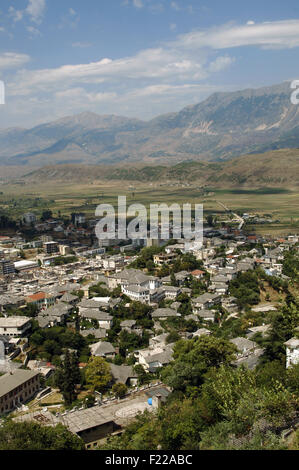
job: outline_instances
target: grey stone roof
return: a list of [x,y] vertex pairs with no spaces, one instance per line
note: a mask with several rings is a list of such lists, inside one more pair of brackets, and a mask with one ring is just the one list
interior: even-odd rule
[[126,287],[128,291],[136,293],[149,292],[149,289],[147,287],[133,284],[126,285]]
[[95,301],[91,299],[82,299],[80,303],[77,306],[80,308],[92,309],[99,310],[100,306],[99,302]]
[[211,333],[208,329],[204,328],[200,328],[202,329],[198,329],[195,333],[194,331],[193,336],[197,336],[199,337],[205,335],[210,335]]
[[45,328],[49,326],[50,324],[50,322],[54,322],[57,321],[57,317],[47,316],[40,316],[40,315],[36,318],[38,323],[40,327],[41,328]]
[[56,304],[41,312],[40,315],[44,315],[49,316],[60,317],[67,314],[67,313],[71,311],[72,308],[73,307],[62,302],[60,302]]
[[142,272],[140,270],[134,269],[125,269],[121,272],[116,274],[111,276],[111,277],[119,279],[121,279],[121,282],[125,282],[129,284],[134,284],[139,285],[145,283],[149,281],[150,277],[146,275]]
[[79,300],[77,296],[75,296],[67,292],[67,293],[64,294],[61,299],[62,302],[66,302],[68,303],[72,302],[76,300]]
[[228,283],[228,280],[226,276],[222,275],[217,275],[212,277],[211,278],[211,282],[214,283],[214,282],[221,283],[225,284]]
[[81,312],[81,317],[86,318],[95,319],[99,321],[109,321],[113,319],[113,317],[106,312],[100,311],[99,310],[97,311],[92,309],[84,312]]
[[234,344],[235,344],[238,350],[242,352],[245,350],[248,350],[253,349],[257,347],[257,343],[254,342],[246,338],[242,337],[238,337],[231,340],[229,341]]
[[170,308],[159,308],[152,312],[151,314],[152,318],[159,318],[166,317],[164,318],[170,317],[179,316],[181,315],[177,313],[177,311]]
[[164,286],[160,288],[162,291],[167,292],[174,292],[176,293],[182,290],[178,287],[172,286]]
[[91,346],[92,354],[95,356],[104,356],[107,354],[115,353],[116,352],[115,349],[111,343],[105,341],[101,341],[92,345]]
[[260,360],[260,358],[264,352],[264,349],[257,349],[252,353],[245,357],[237,359],[237,360],[232,363],[238,367],[242,365],[246,365],[248,369],[252,370],[253,369],[257,366]]
[[292,338],[286,342],[284,343],[287,347],[291,349],[295,349],[299,348],[299,339],[294,337],[295,338]]
[[193,298],[192,301],[193,304],[200,303],[198,304],[203,304],[213,300],[218,297],[218,294],[205,293],[195,298]]
[[177,310],[178,310],[181,305],[182,305],[181,302],[175,302],[171,303],[171,308]]
[[96,329],[95,329],[91,328],[93,329],[81,330],[80,333],[83,337],[88,337],[86,336],[92,335],[96,338],[99,339],[105,338],[107,334],[107,330],[102,328]]
[[257,333],[262,333],[260,334],[265,335],[269,330],[271,326],[270,324],[266,325],[265,325],[253,327],[248,328],[248,332],[247,337],[253,336],[253,335]]
[[196,314],[201,318],[204,319],[210,318],[214,320],[215,316],[215,312],[211,310],[205,309],[201,310]]
[[136,374],[131,366],[120,365],[110,364],[110,367],[111,373],[116,382],[120,382],[126,384],[127,380],[131,378],[137,378],[139,374]]
[[149,365],[153,363],[158,362],[162,364],[163,365],[168,364],[171,362],[173,355],[173,353],[172,348],[168,347],[165,351],[145,357],[145,360]]
[[0,296],[0,306],[11,305],[15,305],[20,302],[25,302],[25,300],[24,296],[18,295],[7,294],[3,294],[1,295]]
[[199,321],[198,315],[192,314],[191,314],[187,316],[186,315],[185,320],[193,320],[197,322]]
[[39,375],[39,373],[35,371],[29,371],[21,369],[19,369],[14,371],[10,374],[6,374],[0,377],[0,396],[1,396],[5,395],[13,390],[17,387],[21,385],[25,382],[29,380],[38,375]]
[[125,320],[121,322],[120,325],[123,328],[131,328],[136,325],[136,321],[134,320]]

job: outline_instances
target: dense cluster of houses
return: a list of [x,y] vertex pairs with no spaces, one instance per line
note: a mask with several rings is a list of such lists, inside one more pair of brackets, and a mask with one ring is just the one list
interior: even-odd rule
[[[192,311],[185,319],[198,323],[198,329],[190,333],[178,332],[182,337],[190,338],[213,334],[210,325],[216,321],[219,305],[231,316],[237,317],[239,313],[237,299],[230,294],[230,282],[241,273],[260,267],[269,275],[289,280],[282,272],[284,253],[292,247],[298,247],[298,237],[293,235],[285,238],[269,239],[254,235],[245,236],[240,230],[205,228],[202,247],[185,244],[183,240],[177,240],[176,244],[161,244],[161,253],[153,255],[153,263],[157,269],[170,265],[177,259],[178,253],[191,253],[202,262],[200,269],[174,273],[175,285],[172,276],[159,277],[148,273],[144,270],[131,268],[130,264],[137,259],[138,254],[129,254],[131,249],[136,248],[136,243],[126,239],[126,244],[108,240],[102,247],[97,241],[90,244],[82,243],[82,237],[92,238],[93,220],[87,224],[83,214],[78,214],[66,229],[53,220],[38,225],[33,214],[24,214],[24,224],[33,224],[42,234],[38,240],[28,244],[17,235],[13,237],[0,237],[0,370],[7,373],[0,378],[0,410],[9,411],[39,391],[39,384],[35,377],[43,373],[46,377],[51,371],[51,365],[37,361],[25,362],[30,371],[20,371],[14,370],[11,360],[17,353],[26,349],[26,342],[31,330],[31,318],[11,313],[30,305],[37,309],[36,319],[40,328],[50,328],[57,325],[67,325],[75,311],[80,320],[82,337],[93,336],[95,341],[90,347],[91,356],[106,358],[111,364],[111,371],[115,381],[134,387],[138,378],[131,365],[116,365],[113,361],[118,353],[117,347],[108,341],[107,336],[114,323],[114,311],[124,296],[129,302],[138,301],[151,307],[151,318],[155,326],[148,331],[150,338],[148,346],[135,351],[133,355],[136,363],[142,366],[145,372],[154,373],[172,361],[174,343],[169,343],[167,331],[163,331],[163,320],[180,318],[180,294],[190,296]],[[257,333],[268,335],[269,324],[249,328],[245,337],[238,337],[230,340],[237,347],[236,367],[245,363],[250,369],[256,366],[263,351],[251,338]],[[294,338],[286,343],[287,367],[299,362],[299,340]],[[121,330],[141,336],[144,332],[134,319],[121,321]],[[203,281],[206,288],[202,294],[193,297],[191,289],[185,286],[193,279]],[[105,297],[92,294],[91,287],[100,283],[111,295]],[[55,264],[56,257],[63,257],[73,254],[76,258],[67,264]],[[256,306],[257,311],[265,312],[276,307],[268,303]],[[20,253],[30,249],[31,256],[20,260]],[[120,293],[118,297],[112,296],[112,292],[118,288]],[[3,385],[6,381],[5,376],[11,385],[11,390]],[[114,249],[109,255],[106,248],[110,246]],[[11,374],[16,374],[14,382]],[[34,387],[29,386],[33,379]],[[55,238],[58,232],[61,238]],[[81,241],[73,235],[79,236]]]

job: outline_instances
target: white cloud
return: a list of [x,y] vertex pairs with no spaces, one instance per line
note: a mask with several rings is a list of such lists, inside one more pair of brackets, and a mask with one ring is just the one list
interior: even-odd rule
[[120,83],[123,79],[132,80],[149,80],[160,79],[181,80],[190,78],[198,80],[206,77],[206,72],[201,61],[186,57],[177,51],[160,48],[143,50],[134,56],[113,60],[106,58],[88,64],[66,65],[58,68],[37,70],[33,71],[22,71],[17,74],[16,80],[11,86],[11,92],[14,94],[27,94],[37,90],[37,88],[45,90],[59,86],[66,86],[80,82],[81,83],[91,84],[115,81]]
[[137,9],[143,8],[144,5],[142,0],[133,0],[133,5],[135,8],[139,8]]
[[8,12],[8,16],[12,18],[15,23],[22,20],[24,15],[24,12],[21,10],[16,10],[14,7],[10,6]]
[[6,52],[7,53],[0,54],[0,70],[9,69],[18,67],[22,66],[27,63],[30,59],[29,55],[24,54],[20,54],[16,53]]
[[169,27],[169,28],[171,31],[175,31],[177,27],[178,26],[174,23],[171,23]]
[[81,42],[80,41],[72,43],[72,47],[77,48],[87,48],[92,46],[92,43],[88,42]]
[[32,21],[38,24],[42,21],[45,12],[46,6],[46,0],[29,0],[29,1],[28,5],[26,9],[26,13],[30,16]]
[[171,8],[177,11],[180,11],[181,8],[179,6],[177,2],[173,1],[172,1],[170,5],[171,5]]
[[42,35],[38,28],[37,28],[33,26],[27,26],[26,29],[31,35],[32,37],[41,36],[42,36]]
[[[10,85],[10,93],[17,95],[27,95],[38,90],[48,92],[67,89],[72,86],[105,83],[109,85],[131,88],[137,79],[147,85],[153,85],[158,80],[163,80],[170,84],[202,80],[211,74],[216,73],[229,66],[234,62],[234,58],[227,55],[220,56],[210,63],[209,59],[209,49],[220,49],[251,45],[264,46],[275,46],[293,47],[299,44],[299,20],[290,20],[277,22],[238,26],[234,25],[228,25],[203,31],[199,31],[179,36],[176,41],[166,43],[160,47],[142,50],[135,55],[112,60],[107,58],[84,64],[64,65],[58,68],[34,70],[35,71],[23,70],[17,73],[15,81]],[[87,45],[80,43],[74,43],[73,47],[82,47]]]
[[77,27],[80,20],[80,16],[78,14],[73,8],[69,8],[66,14],[63,15],[60,20],[59,25],[58,24],[59,29],[62,29],[66,27],[73,29],[75,29]]
[[205,31],[196,31],[180,36],[177,42],[177,46],[189,49],[202,48],[222,49],[245,46],[257,46],[270,48],[290,48],[299,46],[299,19],[294,20],[289,20],[241,25],[233,25],[231,24],[220,27],[209,29]]
[[234,62],[235,62],[235,58],[228,56],[219,56],[214,61],[209,64],[209,71],[213,73],[218,72],[228,67]]
[[117,94],[112,92],[88,92],[82,87],[78,87],[62,91],[55,92],[55,97],[59,99],[74,100],[83,104],[104,102],[106,101],[110,101],[114,100],[117,96]]
[[[190,103],[195,103],[202,99],[211,91],[215,91],[211,85],[204,85],[203,81],[222,71],[233,64],[235,60],[223,49],[252,46],[267,48],[283,47],[287,48],[299,46],[299,20],[290,20],[264,23],[239,25],[233,24],[193,32],[178,36],[176,40],[167,42],[158,47],[141,50],[134,55],[115,59],[105,58],[97,58],[93,62],[77,64],[66,64],[56,68],[31,70],[21,69],[7,80],[6,92],[12,107],[14,111],[16,120],[21,120],[18,109],[25,109],[25,101],[31,114],[47,120],[56,116],[88,109],[98,112],[112,113],[149,117],[162,112],[176,110]],[[30,58],[23,54],[8,53],[0,55],[0,69],[23,66]],[[88,43],[75,42],[72,47],[88,47]],[[68,18],[76,18],[76,12],[68,11]],[[218,49],[221,54],[214,54]]]
[[[205,92],[209,92],[215,88],[209,85],[195,84],[172,85],[162,84],[157,84],[134,90],[126,95],[125,96],[126,99],[136,97],[136,98],[145,97],[150,97],[164,95],[176,95],[179,93],[186,94],[186,92],[194,93],[196,91]],[[120,96],[119,100],[123,99]]]

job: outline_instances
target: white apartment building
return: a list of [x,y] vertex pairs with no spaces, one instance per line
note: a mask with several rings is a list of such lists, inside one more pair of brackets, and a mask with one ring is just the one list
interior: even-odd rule
[[0,335],[2,335],[12,337],[19,337],[25,335],[31,328],[31,322],[29,317],[21,317],[13,316],[15,317],[0,318]]

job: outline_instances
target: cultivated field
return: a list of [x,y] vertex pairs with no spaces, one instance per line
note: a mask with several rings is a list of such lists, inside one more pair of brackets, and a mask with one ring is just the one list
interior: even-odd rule
[[61,215],[68,215],[74,212],[83,212],[93,218],[97,204],[108,203],[117,207],[117,195],[127,195],[127,204],[141,203],[148,207],[152,203],[203,203],[205,215],[211,213],[224,214],[224,210],[219,206],[218,202],[222,202],[231,210],[271,216],[278,223],[263,225],[256,225],[252,227],[258,233],[268,233],[274,235],[298,231],[299,223],[299,194],[298,189],[271,188],[249,189],[217,189],[211,188],[203,190],[195,185],[188,184],[152,182],[148,183],[140,182],[132,183],[125,181],[97,181],[83,184],[55,182],[54,181],[36,184],[29,183],[23,184],[4,184],[0,186],[0,207],[12,217],[17,218],[25,212],[32,211],[41,214],[44,209],[51,209],[56,216],[60,210]]

